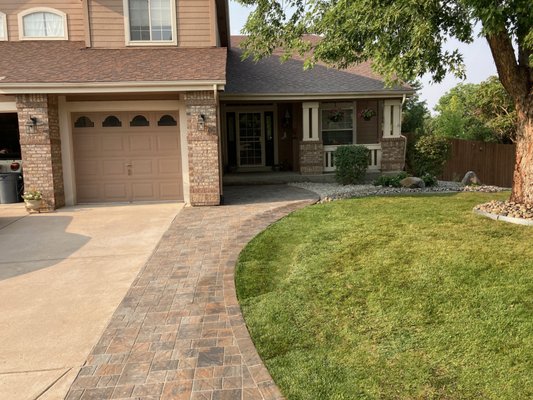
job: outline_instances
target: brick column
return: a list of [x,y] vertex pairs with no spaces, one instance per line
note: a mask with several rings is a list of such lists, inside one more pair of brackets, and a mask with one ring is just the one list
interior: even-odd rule
[[323,173],[324,167],[324,147],[322,142],[318,141],[300,141],[300,173],[303,175],[318,175]]
[[403,171],[405,164],[405,153],[406,139],[403,135],[399,137],[389,138],[382,138],[381,141],[382,153],[381,170],[384,172],[395,171]]
[[[50,210],[65,206],[60,135],[59,130],[58,105],[58,99],[56,95],[36,94],[17,95],[17,104],[24,179],[25,190],[35,189],[41,191],[43,196],[43,208]],[[36,122],[30,124],[31,118]]]
[[217,103],[213,92],[204,91],[200,92],[185,92],[188,148],[190,191],[190,201],[192,206],[207,206],[220,204],[219,146],[217,112]]

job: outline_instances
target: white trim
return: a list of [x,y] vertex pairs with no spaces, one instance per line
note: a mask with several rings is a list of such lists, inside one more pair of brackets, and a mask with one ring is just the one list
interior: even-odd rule
[[408,96],[413,95],[416,91],[385,91],[381,92],[365,92],[343,93],[285,93],[267,93],[263,94],[259,93],[239,94],[233,94],[221,93],[221,100],[224,101],[234,100],[243,101],[270,101],[281,100],[285,101],[290,100],[313,100],[317,101],[322,100],[332,100],[347,99],[351,100],[358,99],[373,99],[396,98],[401,98],[404,94]]
[[187,130],[187,118],[186,107],[185,102],[180,101],[179,104],[178,114],[179,116],[180,138],[181,159],[182,163],[182,172],[183,194],[185,204],[190,204],[190,185],[189,166]]
[[0,37],[0,41],[7,41],[8,39],[8,38],[7,19],[6,14],[2,12],[0,12],[0,19],[3,23],[4,28],[3,37]]
[[172,34],[173,37],[171,41],[154,41],[150,40],[146,41],[135,41],[131,40],[129,18],[129,0],[123,0],[124,21],[125,41],[125,46],[173,46],[177,45],[177,23],[176,0],[168,0],[171,5],[171,14]]
[[65,201],[66,206],[71,206],[75,205],[77,201],[76,196],[76,180],[73,143],[72,132],[72,127],[71,112],[69,111],[65,96],[59,96],[58,100],[59,122],[59,126],[61,142],[62,168],[63,168],[63,178]]
[[[62,11],[53,8],[47,7],[35,7],[23,11],[18,14],[18,22],[19,40],[68,40],[69,37],[68,32],[67,14]],[[60,16],[63,20],[63,31],[64,35],[60,37],[37,37],[25,36],[24,31],[24,25],[23,21],[24,17],[37,12],[51,13]]]
[[5,113],[18,112],[17,105],[16,107],[16,102],[0,102],[0,112]]
[[0,79],[0,94],[36,94],[43,93],[47,94],[92,93],[121,93],[144,92],[152,92],[156,91],[160,92],[193,91],[211,91],[215,83],[220,91],[224,89],[225,81],[166,81],[122,82],[94,82],[70,83],[2,83]]

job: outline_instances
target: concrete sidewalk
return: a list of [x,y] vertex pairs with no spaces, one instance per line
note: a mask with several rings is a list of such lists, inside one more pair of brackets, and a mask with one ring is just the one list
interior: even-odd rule
[[142,267],[146,263],[163,234],[181,208],[181,204],[153,204],[90,206],[60,209],[56,213],[27,215],[22,204],[0,206],[0,399],[63,399],[91,349],[98,341],[109,320]]

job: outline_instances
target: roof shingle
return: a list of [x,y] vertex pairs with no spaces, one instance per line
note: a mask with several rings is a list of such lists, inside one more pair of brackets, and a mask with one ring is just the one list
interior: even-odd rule
[[0,86],[4,83],[62,83],[121,82],[226,81],[226,48],[145,48],[99,49],[85,48],[84,42],[66,41],[25,41],[23,42],[0,42]]

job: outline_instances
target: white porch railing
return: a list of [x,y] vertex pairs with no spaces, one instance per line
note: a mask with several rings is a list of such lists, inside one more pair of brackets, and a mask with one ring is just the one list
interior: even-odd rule
[[[382,153],[381,144],[362,144],[370,150],[369,166],[368,169],[370,171],[376,171],[380,170],[381,166],[381,161]],[[325,145],[324,148],[324,172],[334,172],[336,168],[335,167],[334,153],[339,146],[335,145]]]

